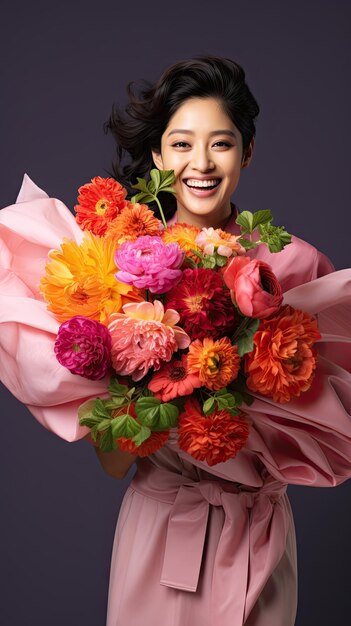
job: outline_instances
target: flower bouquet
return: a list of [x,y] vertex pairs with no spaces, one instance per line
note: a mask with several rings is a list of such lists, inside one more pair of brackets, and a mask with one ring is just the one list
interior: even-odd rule
[[[105,379],[109,397],[91,399],[81,404],[78,414],[80,424],[89,427],[92,442],[106,452],[117,448],[141,456],[152,454],[167,442],[171,429],[177,429],[179,447],[196,459],[204,461],[210,466],[234,457],[245,444],[250,433],[250,422],[242,407],[252,402],[250,391],[270,397],[276,402],[286,402],[310,388],[316,366],[316,353],[312,346],[320,337],[316,320],[307,313],[282,304],[283,296],[280,284],[267,263],[250,259],[250,249],[266,244],[271,252],[279,252],[292,238],[282,227],[273,226],[271,211],[241,212],[236,220],[242,234],[236,236],[222,230],[182,224],[167,225],[158,196],[160,191],[173,193],[174,171],[150,171],[150,181],[138,178],[136,195],[128,200],[126,189],[115,179],[96,177],[79,189],[76,220],[84,233],[81,243],[64,239],[59,249],[52,250],[39,289],[49,309],[61,324],[54,345],[57,360],[74,374],[93,380]],[[157,203],[161,220],[146,205],[151,202]]]

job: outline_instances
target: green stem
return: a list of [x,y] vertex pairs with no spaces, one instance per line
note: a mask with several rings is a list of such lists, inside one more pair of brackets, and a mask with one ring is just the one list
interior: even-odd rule
[[235,340],[239,337],[241,333],[245,328],[248,324],[250,322],[251,318],[247,317],[243,317],[245,318],[241,321],[234,334],[232,337],[232,341],[235,342]]
[[154,196],[156,202],[158,206],[162,221],[165,228],[167,228],[167,222],[166,222],[162,207],[160,202],[156,196]]

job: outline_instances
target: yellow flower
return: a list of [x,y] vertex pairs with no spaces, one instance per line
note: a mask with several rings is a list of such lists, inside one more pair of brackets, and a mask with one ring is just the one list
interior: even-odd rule
[[194,262],[199,264],[200,258],[191,251],[193,250],[201,252],[200,248],[196,243],[196,238],[199,234],[201,232],[199,228],[195,226],[182,223],[177,223],[164,229],[162,233],[162,238],[165,244],[177,242],[188,257],[192,258]]
[[58,250],[54,250],[49,253],[50,260],[46,265],[46,273],[40,281],[40,291],[43,297],[48,304],[48,308],[61,323],[76,315],[81,315],[107,324],[109,315],[113,312],[119,312],[125,303],[141,300],[140,291],[131,286],[121,283],[115,278],[115,274],[118,269],[114,261],[115,245],[112,241],[85,231],[83,242],[79,245],[74,241],[65,239]]

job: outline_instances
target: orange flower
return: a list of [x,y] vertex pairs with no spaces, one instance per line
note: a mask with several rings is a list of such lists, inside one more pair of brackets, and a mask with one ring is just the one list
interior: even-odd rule
[[212,390],[218,390],[224,387],[236,378],[240,367],[240,358],[237,352],[237,347],[231,344],[230,339],[226,337],[215,341],[211,338],[205,337],[202,341],[197,339],[190,344],[187,359],[188,369],[190,373],[198,373],[201,382],[208,388]]
[[108,225],[126,205],[125,198],[127,194],[127,190],[122,185],[112,178],[103,178],[98,176],[91,179],[91,183],[87,183],[79,188],[78,203],[74,208],[77,214],[76,220],[83,230],[89,230],[95,234],[102,236],[105,232]]
[[97,237],[86,230],[83,241],[80,245],[75,242],[67,239],[61,244],[60,249],[51,251],[49,255],[50,260],[46,265],[46,275],[42,277],[40,284],[40,291],[43,297],[48,304],[48,309],[53,312],[57,319],[61,322],[65,321],[76,315],[82,315],[106,324],[108,316],[113,312],[119,312],[125,303],[142,300],[139,290],[118,281],[115,277],[117,269],[114,260],[115,246],[113,242],[101,237]]
[[106,236],[112,237],[117,244],[120,245],[128,240],[134,241],[140,236],[148,235],[153,236],[161,235],[160,229],[161,221],[154,217],[154,213],[144,204],[127,202],[127,205],[121,212],[108,226],[106,232]]
[[273,398],[275,402],[286,403],[293,397],[297,397],[311,386],[316,366],[316,351],[311,347],[321,336],[318,330],[317,321],[308,314],[289,306],[284,306],[277,315],[268,318],[261,321],[260,326],[254,337],[254,348],[252,352],[247,354],[244,361],[245,371],[248,375],[247,385],[251,390]]
[[179,416],[178,429],[179,434],[178,443],[179,447],[197,460],[206,461],[209,467],[234,457],[245,444],[249,434],[249,426],[242,414],[235,416],[224,410],[220,411],[216,411],[207,416],[203,415],[197,400],[191,398],[185,401],[184,412]]
[[177,242],[187,256],[191,258],[194,262],[199,264],[200,258],[194,254],[191,250],[197,251],[201,253],[201,248],[196,243],[196,238],[201,231],[198,227],[184,223],[177,223],[164,229],[162,233],[162,239],[166,244],[174,242]]

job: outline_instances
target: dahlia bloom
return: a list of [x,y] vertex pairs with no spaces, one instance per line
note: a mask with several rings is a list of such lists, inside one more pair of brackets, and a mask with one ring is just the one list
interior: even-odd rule
[[111,354],[113,367],[118,374],[125,375],[131,375],[133,380],[137,381],[147,374],[151,367],[158,371],[164,361],[170,361],[175,350],[187,348],[191,340],[184,330],[176,325],[180,318],[176,311],[169,309],[165,311],[161,302],[157,300],[153,303],[149,302],[134,303],[123,306],[124,313],[112,314],[108,328],[112,337],[112,347]]
[[103,178],[99,176],[92,178],[90,183],[84,185],[79,188],[78,203],[74,208],[76,212],[76,220],[83,230],[88,230],[95,234],[100,236],[104,235],[108,225],[127,204],[126,200],[127,190],[118,182],[112,178]]
[[202,342],[198,339],[191,343],[189,347],[189,352],[187,356],[188,371],[194,374],[198,374],[200,380],[203,385],[212,390],[218,390],[224,387],[231,382],[237,377],[240,366],[240,358],[237,351],[237,347],[231,344],[229,337],[225,337],[216,341],[211,338],[204,338]]
[[94,380],[102,379],[107,373],[111,365],[110,351],[111,349],[111,337],[107,327],[95,320],[91,320],[82,316],[75,316],[60,325],[54,346],[54,351],[60,364],[68,369],[73,373]]
[[212,256],[216,250],[220,256],[228,257],[239,254],[245,254],[245,249],[238,242],[239,236],[232,235],[220,229],[215,229],[211,227],[209,228],[203,228],[196,238],[196,243],[204,254]]
[[249,375],[246,382],[249,389],[266,396],[272,397],[274,401],[282,403],[289,402],[292,397],[297,397],[303,392],[308,390],[312,383],[316,366],[316,351],[312,349],[312,345],[321,337],[318,328],[316,319],[312,318],[309,314],[285,305],[278,314],[262,321],[254,337],[254,350],[244,356],[245,373]]
[[164,244],[160,237],[142,236],[134,242],[127,241],[116,251],[115,258],[116,263],[120,271],[117,272],[116,277],[119,281],[129,284],[142,289],[147,289],[156,294],[163,293],[171,289],[180,279],[183,273],[179,268],[185,255],[177,243]]
[[275,313],[281,305],[283,298],[282,288],[270,265],[260,260],[252,260],[248,257],[236,257],[231,260],[226,267],[223,273],[223,278],[225,283],[231,291],[232,299],[238,307],[243,315],[254,318],[263,319]]
[[156,236],[161,234],[160,227],[162,222],[155,217],[154,214],[145,204],[134,203],[128,202],[127,205],[108,226],[106,232],[106,236],[113,238],[117,245],[120,245],[126,241],[134,241],[139,237],[148,235],[151,236]]
[[105,323],[110,313],[120,311],[123,304],[141,299],[137,290],[123,283],[117,281],[115,277],[116,267],[114,260],[115,247],[112,241],[94,235],[85,230],[83,242],[79,245],[75,241],[64,240],[59,249],[49,252],[50,261],[46,265],[46,273],[42,278],[40,284],[40,291],[48,306],[48,310],[54,313],[55,317],[61,322],[65,321],[78,314]]
[[164,402],[167,402],[177,397],[189,395],[193,392],[194,388],[199,388],[202,384],[197,373],[189,373],[187,365],[187,355],[182,355],[181,359],[174,359],[170,362],[163,365],[159,371],[154,374],[148,385],[149,390],[153,392],[156,397]]
[[208,336],[216,339],[225,335],[230,335],[234,330],[237,318],[237,314],[230,297],[230,292],[224,288],[220,275],[211,269],[197,268],[199,269],[185,269],[180,281],[166,297],[166,308],[176,309],[180,315],[180,324],[192,339],[201,338]]
[[203,415],[199,404],[196,399],[190,398],[185,401],[184,412],[179,416],[178,427],[178,431],[179,435],[178,442],[179,447],[196,459],[202,461],[206,461],[209,466],[225,461],[236,456],[239,451],[246,443],[249,433],[249,426],[242,415],[233,416],[228,412],[224,410],[214,412],[207,416]]
[[165,228],[162,232],[162,238],[165,244],[177,242],[181,248],[185,253],[186,257],[190,257],[195,263],[200,263],[200,257],[196,255],[193,251],[202,252],[195,240],[201,231],[198,227],[184,223],[177,223]]

